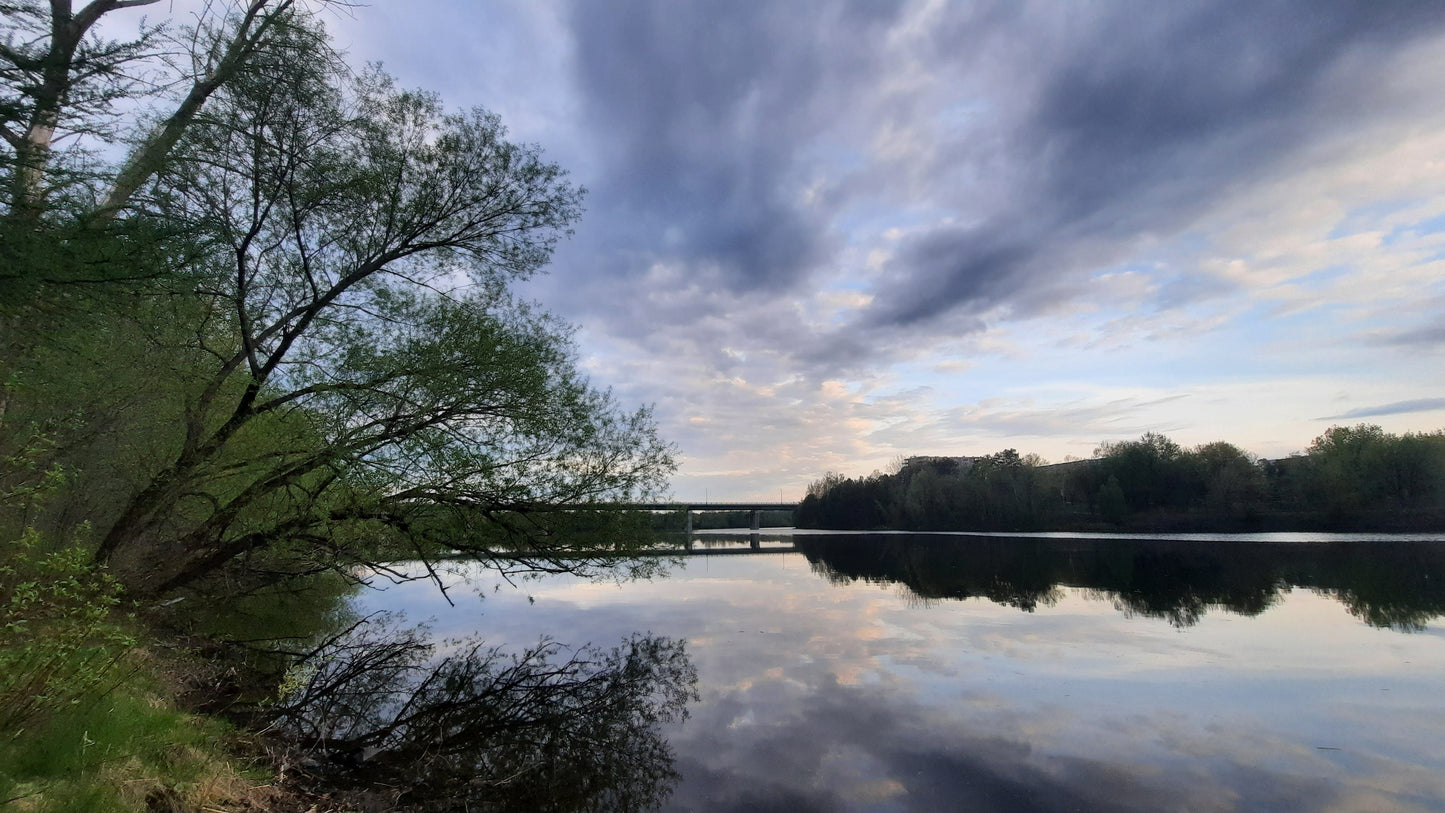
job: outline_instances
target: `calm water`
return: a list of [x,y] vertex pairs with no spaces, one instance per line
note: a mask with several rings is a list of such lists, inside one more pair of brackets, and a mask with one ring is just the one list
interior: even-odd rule
[[747,537],[697,536],[693,552],[661,579],[621,584],[554,576],[513,587],[480,569],[451,608],[430,585],[414,583],[362,596],[362,608],[402,610],[443,637],[480,633],[489,641],[523,647],[544,634],[570,644],[612,644],[639,630],[684,639],[700,680],[690,719],[667,728],[680,778],[665,810],[1015,811],[1443,811],[1445,803],[1445,541],[1357,537],[1189,537],[1158,540],[958,535],[801,535],[762,536],[751,553]]

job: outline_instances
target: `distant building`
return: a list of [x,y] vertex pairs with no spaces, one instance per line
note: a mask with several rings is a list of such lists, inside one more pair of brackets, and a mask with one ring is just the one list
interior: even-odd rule
[[967,472],[981,458],[977,456],[913,456],[904,459],[900,469],[900,474],[907,472],[911,473],[927,469],[939,474],[951,474]]

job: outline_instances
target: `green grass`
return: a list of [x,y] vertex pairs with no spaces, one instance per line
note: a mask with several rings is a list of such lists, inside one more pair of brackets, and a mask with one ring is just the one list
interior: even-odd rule
[[89,565],[89,558],[76,546],[46,553],[37,534],[28,531],[18,539],[0,546],[0,808],[7,811],[108,812],[201,808],[224,809],[249,795],[253,783],[244,778],[226,753],[227,727],[221,722],[178,711],[157,665],[140,643],[144,633],[136,620],[118,614],[118,586]]
[[138,671],[127,676],[123,684],[108,694],[55,710],[28,729],[16,732],[0,743],[0,807],[22,811],[93,811],[97,813],[147,810],[147,797],[155,793],[191,805],[224,805],[232,797],[244,795],[251,782],[234,767],[223,746],[229,733],[222,722],[181,713],[153,689],[150,677]]

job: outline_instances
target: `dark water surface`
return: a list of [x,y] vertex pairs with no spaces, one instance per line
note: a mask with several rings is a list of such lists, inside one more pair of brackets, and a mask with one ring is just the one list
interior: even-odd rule
[[751,553],[746,536],[698,536],[690,554],[661,579],[620,584],[557,576],[510,586],[485,570],[473,571],[469,584],[483,599],[458,591],[450,608],[431,586],[418,582],[364,595],[361,608],[402,610],[443,637],[480,633],[489,641],[523,647],[546,635],[568,644],[610,644],[642,630],[686,640],[702,694],[689,719],[666,729],[680,777],[665,810],[1010,811],[1445,811],[1445,541],[1424,538],[1298,536],[1119,539],[1051,536],[804,534],[761,537]]

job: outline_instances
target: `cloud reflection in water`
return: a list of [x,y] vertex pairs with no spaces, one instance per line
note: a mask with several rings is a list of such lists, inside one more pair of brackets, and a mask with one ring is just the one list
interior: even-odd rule
[[[1214,597],[1188,625],[1129,609],[1129,593],[1049,582],[1052,598],[1025,611],[981,597],[927,599],[882,571],[856,580],[821,578],[801,553],[693,558],[665,579],[619,585],[554,576],[451,608],[419,584],[367,596],[368,603],[434,618],[440,636],[479,631],[491,641],[523,645],[544,633],[579,644],[644,631],[687,638],[703,695],[687,723],[669,732],[682,778],[668,810],[1139,810],[1445,810],[1445,766],[1436,747],[1445,729],[1437,676],[1445,673],[1445,643],[1426,612],[1412,628],[1372,628],[1334,597],[1367,594],[1370,588],[1330,570],[1312,545],[1291,568],[1307,576],[1284,581],[1267,603],[1245,602],[1252,615],[1225,611]],[[1184,590],[1213,598],[1207,587],[1235,577],[1214,573]],[[991,574],[967,573],[954,586],[979,579],[992,583]],[[1332,586],[1289,587],[1309,578]]]

